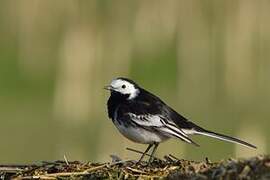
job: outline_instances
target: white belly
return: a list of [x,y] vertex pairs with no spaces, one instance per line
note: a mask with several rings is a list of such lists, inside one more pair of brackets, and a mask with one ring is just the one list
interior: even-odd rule
[[114,123],[117,128],[121,133],[122,134],[127,138],[132,141],[139,143],[146,144],[150,144],[156,142],[161,142],[167,140],[169,137],[149,131],[146,130],[141,128],[127,127],[124,126],[117,123],[119,122],[115,121],[114,122]]

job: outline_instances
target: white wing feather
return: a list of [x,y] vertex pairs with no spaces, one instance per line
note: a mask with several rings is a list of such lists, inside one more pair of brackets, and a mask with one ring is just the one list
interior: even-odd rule
[[132,120],[133,121],[138,124],[142,126],[157,128],[160,131],[169,135],[173,137],[177,137],[189,143],[192,143],[188,137],[181,129],[177,128],[175,124],[170,122],[170,124],[167,123],[162,120],[161,116],[157,115],[150,115],[152,114],[144,115],[137,115],[132,113],[128,113]]

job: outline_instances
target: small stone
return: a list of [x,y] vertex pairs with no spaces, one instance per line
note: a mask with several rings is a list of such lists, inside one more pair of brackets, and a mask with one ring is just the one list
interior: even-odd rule
[[270,161],[267,161],[263,164],[267,167],[270,167]]
[[122,159],[116,155],[112,155],[114,154],[110,155],[110,156],[112,159],[112,163],[115,163],[121,161]]

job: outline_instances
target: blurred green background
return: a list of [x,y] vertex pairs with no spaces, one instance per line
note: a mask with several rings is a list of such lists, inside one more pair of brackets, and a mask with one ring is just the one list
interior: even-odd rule
[[3,0],[0,4],[0,152],[0,163],[27,163],[45,160],[62,160],[64,155],[70,160],[95,161],[110,161],[109,154],[115,154],[125,159],[138,158],[137,154],[126,151],[126,147],[144,150],[147,146],[133,143],[123,137],[107,117],[106,102],[110,94],[102,89],[114,78],[120,76],[129,77],[157,95],[179,112],[205,128],[241,138],[258,146],[258,150],[251,150],[241,146],[204,137],[194,137],[193,139],[200,144],[200,149],[177,140],[170,140],[162,144],[158,150],[158,157],[171,153],[180,158],[202,160],[206,157],[216,160],[232,157],[243,157],[270,152],[269,140],[270,110],[270,1],[264,0],[189,1],[180,0],[156,1],[119,1],[97,0],[83,1],[61,0],[56,1],[50,0],[21,1]]

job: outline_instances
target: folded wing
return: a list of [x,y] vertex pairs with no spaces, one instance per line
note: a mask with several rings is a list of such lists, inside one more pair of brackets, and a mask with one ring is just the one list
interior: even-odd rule
[[170,137],[176,137],[188,143],[193,144],[197,146],[199,146],[198,144],[191,140],[185,132],[180,129],[172,122],[167,121],[166,118],[159,115],[145,114],[147,115],[137,115],[132,113],[128,113],[125,115],[129,116],[131,121],[139,126],[144,128],[147,129],[154,129],[159,131],[160,133],[165,134]]

